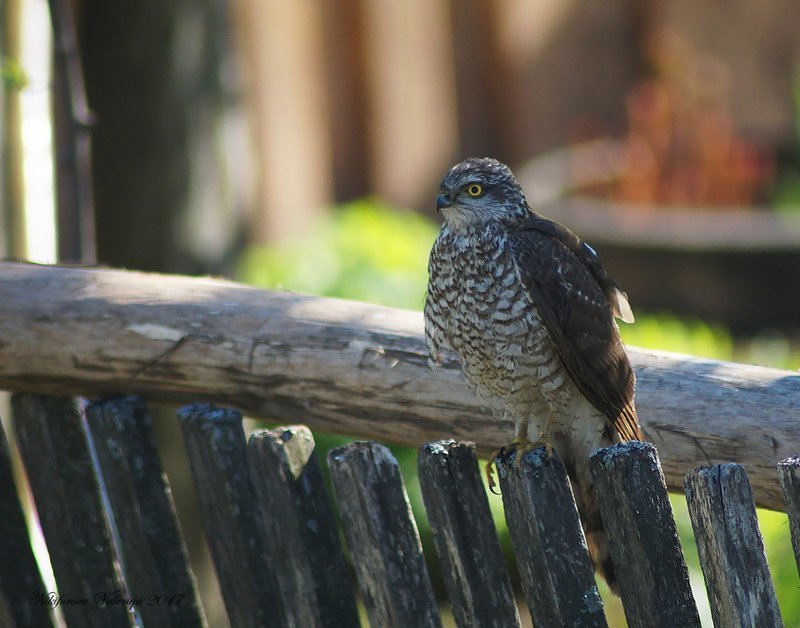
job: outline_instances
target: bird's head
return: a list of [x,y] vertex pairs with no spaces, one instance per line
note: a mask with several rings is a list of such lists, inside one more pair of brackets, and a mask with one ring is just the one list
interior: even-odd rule
[[487,158],[470,158],[452,167],[445,175],[442,180],[436,204],[437,211],[443,215],[445,224],[452,228],[460,230],[494,221],[510,224],[521,222],[531,213],[521,187],[508,167],[495,159]]

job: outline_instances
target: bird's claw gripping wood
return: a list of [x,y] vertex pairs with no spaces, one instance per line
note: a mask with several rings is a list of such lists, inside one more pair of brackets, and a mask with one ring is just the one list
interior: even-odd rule
[[519,475],[521,466],[521,462],[525,454],[539,447],[545,447],[548,460],[552,457],[554,449],[550,437],[550,431],[546,428],[540,437],[537,441],[529,441],[526,435],[517,438],[508,445],[495,450],[489,457],[485,467],[487,482],[490,491],[494,494],[500,494],[494,490],[497,485],[494,479],[494,471],[493,466],[498,461],[504,462],[507,459],[513,457],[512,465]]

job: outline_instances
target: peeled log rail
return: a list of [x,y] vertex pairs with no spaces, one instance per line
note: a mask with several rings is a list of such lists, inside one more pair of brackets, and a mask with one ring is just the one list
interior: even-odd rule
[[[511,420],[493,420],[468,388],[457,361],[450,360],[432,371],[428,369],[421,313],[326,298],[260,290],[221,280],[150,274],[117,270],[56,267],[0,262],[0,390],[96,397],[112,393],[139,394],[148,399],[184,402],[208,401],[235,406],[247,413],[282,422],[302,422],[317,430],[415,446],[445,438],[474,441],[485,454],[508,442],[514,434]],[[791,372],[629,348],[638,379],[637,406],[647,436],[657,445],[668,486],[682,492],[684,474],[693,467],[735,461],[745,465],[757,504],[785,511],[775,465],[800,450],[800,374]]]

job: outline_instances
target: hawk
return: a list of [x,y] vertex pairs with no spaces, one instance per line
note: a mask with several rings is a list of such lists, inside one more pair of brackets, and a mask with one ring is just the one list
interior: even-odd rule
[[593,563],[614,590],[616,580],[589,470],[588,458],[595,449],[628,440],[643,440],[634,404],[635,379],[614,318],[631,323],[634,319],[626,296],[604,270],[594,250],[568,229],[534,212],[509,167],[491,158],[471,158],[451,168],[443,177],[436,206],[445,221],[429,256],[429,280],[424,310],[426,341],[433,363],[441,363],[444,353],[451,350],[460,357],[466,378],[484,404],[495,412],[515,419],[514,447],[531,449],[531,440],[556,448],[567,467]]

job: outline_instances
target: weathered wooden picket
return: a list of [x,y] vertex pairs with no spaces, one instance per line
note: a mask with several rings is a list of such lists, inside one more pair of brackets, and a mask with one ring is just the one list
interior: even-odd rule
[[[127,397],[89,403],[74,398],[19,394],[12,397],[13,422],[59,591],[47,592],[39,573],[14,487],[5,434],[0,449],[0,616],[3,626],[51,626],[56,606],[69,626],[198,626],[206,624],[167,484],[154,445],[149,414],[141,398]],[[240,412],[197,403],[178,412],[202,511],[205,531],[232,626],[359,626],[356,590],[338,533],[338,525],[309,430],[303,426],[257,431],[246,441]],[[358,442],[330,451],[327,459],[341,525],[364,609],[371,626],[441,626],[441,620],[397,462],[386,447],[373,442]],[[596,452],[591,464],[628,622],[630,626],[692,626],[700,625],[655,446],[631,442]],[[513,457],[497,460],[506,517],[528,607],[536,626],[607,626],[563,463],[537,448],[517,463]],[[517,626],[519,616],[472,444],[437,440],[419,449],[419,478],[450,605],[458,626]],[[716,626],[780,626],[781,619],[765,559],[748,480],[741,465],[727,464],[693,470],[686,478],[686,493]],[[800,457],[779,464],[796,556],[800,567]]]

